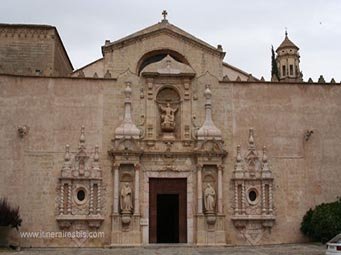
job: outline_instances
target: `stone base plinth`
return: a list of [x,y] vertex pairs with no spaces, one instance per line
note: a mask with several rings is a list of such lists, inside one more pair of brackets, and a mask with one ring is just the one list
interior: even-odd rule
[[207,216],[205,215],[198,215],[196,216],[197,220],[197,236],[196,241],[197,245],[222,245],[226,244],[226,239],[225,235],[224,222],[225,216],[223,215],[216,215],[216,220],[215,224],[208,224],[207,221]]
[[111,243],[110,247],[121,246],[137,246],[141,245],[142,240],[141,239],[140,220],[140,216],[136,216],[132,215],[129,224],[124,224],[122,221],[122,216],[120,215],[112,215],[112,224]]

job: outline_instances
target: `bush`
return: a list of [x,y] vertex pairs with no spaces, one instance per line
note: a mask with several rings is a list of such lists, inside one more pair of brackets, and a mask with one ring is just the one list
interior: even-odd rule
[[323,243],[327,242],[337,234],[341,233],[341,198],[337,201],[332,203],[324,203],[316,206],[314,210],[310,209],[305,215],[301,224],[301,232],[310,238],[315,241],[319,241]]
[[10,226],[17,229],[18,231],[18,227],[21,226],[22,219],[20,218],[19,211],[19,207],[13,208],[8,202],[6,198],[1,198],[0,201],[0,226]]

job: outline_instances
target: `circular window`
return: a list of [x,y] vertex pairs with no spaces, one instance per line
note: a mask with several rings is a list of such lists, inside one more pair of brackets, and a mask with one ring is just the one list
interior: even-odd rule
[[259,199],[259,194],[257,189],[255,188],[250,188],[247,192],[247,199],[248,203],[252,205],[256,205],[258,203]]
[[82,186],[83,187],[79,187],[74,190],[74,196],[73,194],[74,200],[78,205],[82,205],[86,203],[88,199],[88,192],[86,188]]
[[249,192],[249,200],[253,202],[256,200],[257,196],[256,192],[253,190]]
[[81,191],[80,189],[77,193],[77,199],[82,202],[85,198],[85,191],[81,189]]

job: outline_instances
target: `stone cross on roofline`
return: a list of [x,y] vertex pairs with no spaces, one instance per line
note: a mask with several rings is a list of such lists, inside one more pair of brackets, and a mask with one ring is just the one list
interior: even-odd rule
[[163,20],[166,21],[167,19],[166,18],[168,14],[166,10],[163,10],[162,14],[163,16]]

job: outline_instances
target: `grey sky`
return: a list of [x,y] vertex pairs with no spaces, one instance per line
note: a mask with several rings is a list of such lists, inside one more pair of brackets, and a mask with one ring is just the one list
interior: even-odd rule
[[225,61],[258,77],[263,76],[269,80],[271,65],[271,44],[276,48],[283,41],[285,27],[288,28],[289,38],[300,48],[301,66],[305,81],[311,76],[315,82],[322,73],[328,82],[333,76],[339,83],[341,79],[341,0],[285,0],[281,1],[261,0],[243,0],[239,1],[223,0],[200,1],[196,0],[150,0],[140,1],[124,0],[120,1],[98,0],[60,0],[56,1],[40,0],[16,0],[2,1],[0,9],[0,23],[22,23],[47,24],[56,26],[67,50],[74,67],[78,68],[101,57],[101,47],[106,39],[115,40],[158,22],[162,19],[161,13],[163,9],[167,9],[169,22],[214,46],[221,44],[226,54]]

